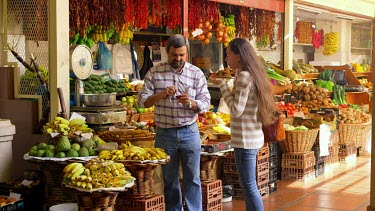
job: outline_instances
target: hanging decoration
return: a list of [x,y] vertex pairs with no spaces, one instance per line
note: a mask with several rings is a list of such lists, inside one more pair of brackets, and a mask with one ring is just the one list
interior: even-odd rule
[[321,30],[315,30],[313,31],[312,42],[314,48],[317,49],[324,45],[324,33],[323,29],[319,29]]
[[236,30],[239,37],[251,39],[250,30],[250,22],[249,24],[250,16],[250,10],[246,7],[240,7],[239,12],[238,12],[236,17],[237,21],[235,22],[236,24]]
[[256,23],[255,28],[256,44],[257,48],[263,48],[268,46],[273,40],[274,31],[276,16],[275,18],[275,13],[276,12],[257,9],[255,12],[256,14]]
[[339,33],[337,32],[331,32],[326,34],[325,33],[324,40],[324,46],[323,55],[328,56],[329,56],[337,52],[339,43]]
[[157,28],[160,28],[162,23],[163,5],[164,7],[162,0],[150,0],[151,2],[149,22],[149,24]]
[[148,24],[149,6],[148,1],[144,0],[134,0],[135,5],[137,5],[132,9],[135,9],[135,25],[134,23],[135,28],[139,29],[139,30],[148,28]]
[[[164,25],[168,27],[173,30],[177,30],[181,28],[182,24],[182,1],[180,0],[166,0],[166,4],[165,8],[166,8],[165,12],[164,21]],[[143,0],[139,0],[141,1]]]
[[296,23],[295,32],[295,38],[296,38],[298,43],[302,43],[311,44],[312,42],[313,26],[312,28],[313,23],[311,22],[299,21]]

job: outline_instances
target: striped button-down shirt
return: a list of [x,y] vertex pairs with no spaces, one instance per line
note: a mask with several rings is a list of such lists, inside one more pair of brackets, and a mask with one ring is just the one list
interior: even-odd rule
[[176,72],[169,64],[163,63],[150,69],[144,79],[144,84],[138,96],[138,106],[142,108],[147,98],[154,94],[159,93],[169,86],[174,86],[179,93],[184,93],[188,94],[190,99],[195,101],[200,111],[196,112],[189,108],[182,105],[175,96],[170,96],[165,99],[159,100],[154,106],[154,112],[155,114],[154,119],[159,128],[168,128],[179,127],[193,124],[196,120],[198,116],[198,112],[204,112],[208,110],[210,105],[210,95],[208,91],[206,79],[202,71],[197,67],[187,62],[186,61],[184,66],[180,72]]
[[262,129],[262,125],[257,115],[258,109],[258,93],[255,87],[254,82],[249,72],[245,71],[240,71],[236,76],[234,82],[234,86],[232,91],[230,91],[228,85],[223,81],[219,86],[221,91],[224,99],[230,110],[231,145],[236,148],[253,149],[261,148],[264,143],[264,137]]

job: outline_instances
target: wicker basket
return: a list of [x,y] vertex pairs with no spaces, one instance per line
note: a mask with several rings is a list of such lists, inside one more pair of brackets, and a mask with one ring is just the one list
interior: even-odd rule
[[200,167],[200,177],[201,181],[210,181],[214,180],[214,171],[218,156],[201,156]]
[[149,136],[145,137],[129,138],[126,139],[124,138],[109,138],[104,141],[111,142],[117,142],[120,146],[122,143],[126,143],[126,141],[128,141],[132,143],[134,145],[139,146],[154,147],[154,142],[155,144],[154,137],[155,136]]
[[361,127],[361,124],[354,124],[340,123],[339,126],[339,143],[341,144],[345,144],[352,143],[354,144],[358,129],[359,131]]
[[79,206],[79,211],[90,211],[94,210],[103,211],[114,211],[114,206],[116,202],[117,194],[118,196],[119,192],[106,191],[96,192],[81,192],[75,191],[75,195],[77,200],[78,208]]
[[141,198],[147,198],[155,195],[155,190],[154,192],[155,187],[154,180],[154,174],[156,169],[159,164],[149,163],[143,164],[139,163],[123,162],[124,165],[126,169],[130,172],[132,176],[136,179],[133,187],[128,189],[128,191],[124,194],[128,197]]
[[305,153],[310,152],[317,136],[319,129],[309,129],[311,130],[303,131],[295,130],[289,131],[285,131],[286,135],[286,139],[283,141],[284,143],[285,148],[283,147],[286,153]]
[[57,162],[44,162],[42,166],[42,169],[44,186],[45,206],[46,204],[47,208],[57,204],[66,203],[74,203],[77,201],[76,200],[73,194],[62,187],[63,175],[63,170],[67,162],[55,163]]
[[357,148],[366,145],[365,143],[366,139],[366,134],[367,136],[370,129],[371,131],[371,122],[367,123],[365,123],[359,124],[358,129],[357,127],[356,133],[354,137],[354,143]]

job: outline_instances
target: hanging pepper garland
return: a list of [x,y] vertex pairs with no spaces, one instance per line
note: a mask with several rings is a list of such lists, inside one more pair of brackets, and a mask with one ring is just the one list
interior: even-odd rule
[[250,22],[249,24],[250,16],[249,9],[246,7],[241,7],[240,6],[239,11],[236,16],[237,21],[235,22],[236,24],[236,30],[238,34],[239,37],[246,38],[250,38]]
[[215,23],[218,22],[219,18],[218,4],[219,3],[206,0],[191,0],[190,2],[189,0],[188,21],[188,26],[191,31],[195,30],[197,28],[201,28],[199,23],[203,23],[207,21],[211,23]]
[[166,12],[164,20],[164,25],[169,27],[170,29],[175,30],[179,28],[177,27],[181,27],[182,23],[182,1],[180,0],[166,0],[166,8],[165,12]]
[[134,8],[135,0],[125,0],[125,23],[126,27],[133,28],[134,28],[134,22],[135,12]]
[[142,0],[135,0],[134,2],[136,6],[134,7],[135,11],[135,21],[134,26],[139,29],[146,29],[148,26],[148,20],[149,6],[148,1]]
[[150,11],[149,24],[154,26],[158,28],[160,28],[162,23],[162,17],[163,9],[162,0],[151,0],[151,7]]
[[319,30],[315,30],[313,31],[312,42],[314,48],[317,49],[324,45],[324,33],[323,29]]
[[81,37],[86,36],[86,29],[89,24],[90,11],[88,5],[90,2],[90,0],[70,0],[69,3],[69,7],[73,9],[69,9],[69,22],[71,34],[70,32],[71,39],[75,34],[75,32],[79,32],[79,33]]
[[268,45],[269,45],[273,38],[276,16],[275,18],[275,13],[276,12],[257,9],[256,12],[256,24],[255,28],[256,44],[258,48],[262,48],[267,46]]

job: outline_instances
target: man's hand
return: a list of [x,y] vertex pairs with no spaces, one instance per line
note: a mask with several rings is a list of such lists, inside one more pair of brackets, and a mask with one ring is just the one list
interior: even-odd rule
[[161,98],[164,99],[175,94],[177,91],[175,87],[171,86],[167,87],[167,88],[163,90],[164,91],[159,94],[161,94]]
[[190,100],[188,94],[185,93],[181,94],[178,98],[178,102],[185,106],[186,108],[189,104]]

